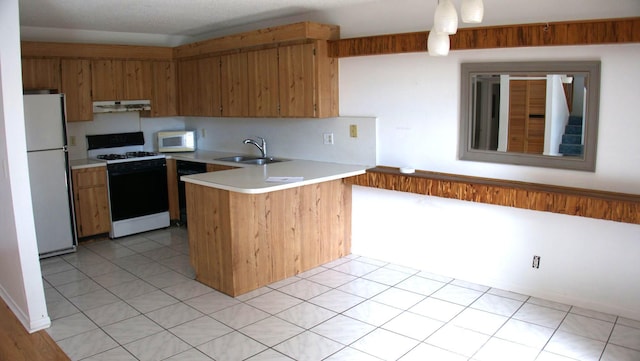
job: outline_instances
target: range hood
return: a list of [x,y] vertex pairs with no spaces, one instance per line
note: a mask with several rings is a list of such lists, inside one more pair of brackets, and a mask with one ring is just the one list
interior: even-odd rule
[[151,109],[150,104],[150,100],[125,100],[121,101],[97,101],[93,102],[93,113],[104,113],[125,112],[146,111]]

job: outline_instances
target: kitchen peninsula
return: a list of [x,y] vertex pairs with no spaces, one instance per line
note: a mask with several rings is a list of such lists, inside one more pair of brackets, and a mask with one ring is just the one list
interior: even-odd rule
[[351,246],[351,185],[344,183],[343,179],[365,173],[365,166],[298,160],[292,160],[263,166],[252,166],[223,171],[198,174],[182,177],[186,184],[187,219],[191,262],[194,268],[197,280],[231,296],[237,296],[266,285],[292,276],[349,254]]

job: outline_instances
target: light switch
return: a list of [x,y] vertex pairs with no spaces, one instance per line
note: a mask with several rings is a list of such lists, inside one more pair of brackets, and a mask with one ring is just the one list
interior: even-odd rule
[[357,125],[353,124],[351,124],[349,129],[350,131],[350,137],[355,138],[359,137],[358,136],[358,130]]
[[76,137],[72,135],[72,136],[69,137],[69,145],[72,146],[76,146]]

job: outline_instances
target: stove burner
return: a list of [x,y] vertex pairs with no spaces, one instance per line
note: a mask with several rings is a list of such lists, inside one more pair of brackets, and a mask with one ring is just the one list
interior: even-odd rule
[[132,151],[134,152],[129,152],[125,153],[127,159],[128,158],[135,158],[142,157],[155,156],[159,154],[154,152],[140,151]]
[[103,155],[98,155],[97,158],[99,159],[108,160],[112,160],[125,159],[128,157],[124,154],[105,154]]
[[131,151],[133,152],[128,152],[121,154],[110,154],[98,155],[97,157],[98,159],[107,160],[117,160],[133,158],[138,158],[145,157],[156,156],[159,154],[154,152],[140,151]]

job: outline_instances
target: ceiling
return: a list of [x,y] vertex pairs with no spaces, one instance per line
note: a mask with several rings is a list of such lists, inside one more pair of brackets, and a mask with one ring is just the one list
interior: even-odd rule
[[221,30],[250,23],[292,16],[317,11],[323,11],[350,5],[372,2],[374,0],[177,0],[24,0],[20,0],[19,5],[21,26],[33,27],[118,32],[192,36]]
[[[175,46],[216,37],[302,21],[311,21],[340,26],[340,33],[343,38],[427,30],[431,28],[434,13],[438,0],[19,0],[21,40],[142,45]],[[484,0],[485,16],[481,26],[627,17],[640,15],[640,0],[614,0],[603,6],[603,0]],[[455,6],[459,9],[462,0],[453,0]],[[461,27],[478,25],[461,23]]]

